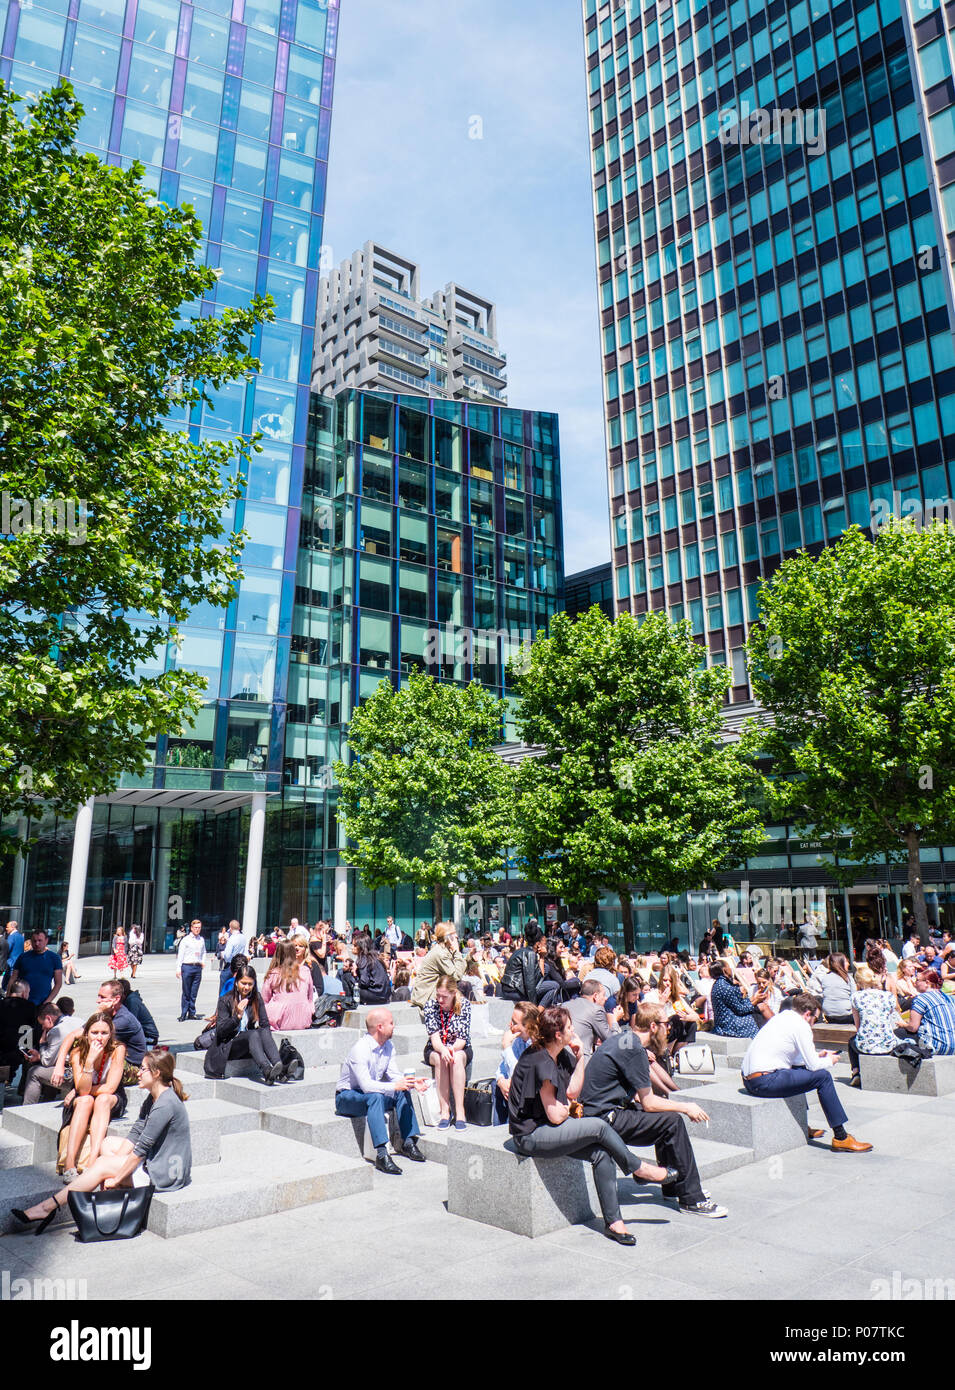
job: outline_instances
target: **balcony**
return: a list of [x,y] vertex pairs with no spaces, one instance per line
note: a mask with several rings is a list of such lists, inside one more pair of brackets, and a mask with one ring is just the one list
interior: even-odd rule
[[463,349],[461,353],[462,362],[465,366],[475,368],[491,378],[506,383],[506,372],[502,369],[491,364],[485,360],[474,355]]
[[401,364],[407,362],[424,376],[428,376],[429,366],[427,358],[422,358],[409,349],[400,344],[383,337],[380,338],[372,355],[385,356],[391,359],[393,363]]

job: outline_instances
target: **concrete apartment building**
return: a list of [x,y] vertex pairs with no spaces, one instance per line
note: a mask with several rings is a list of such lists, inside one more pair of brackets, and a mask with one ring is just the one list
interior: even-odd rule
[[495,305],[452,282],[428,298],[421,297],[419,266],[371,240],[320,281],[317,321],[317,343],[312,382],[315,391],[329,395],[348,388],[506,405],[506,357],[497,344]]

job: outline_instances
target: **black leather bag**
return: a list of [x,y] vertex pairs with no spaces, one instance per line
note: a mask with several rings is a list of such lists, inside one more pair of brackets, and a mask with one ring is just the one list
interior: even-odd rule
[[87,1192],[69,1191],[68,1198],[70,1210],[77,1227],[77,1237],[81,1243],[133,1238],[145,1228],[154,1188],[150,1185],[146,1187]]
[[303,1080],[305,1071],[304,1061],[300,1053],[287,1038],[282,1038],[279,1050],[279,1057],[286,1069],[286,1073],[293,1080]]
[[494,1095],[495,1079],[491,1078],[470,1083],[465,1087],[464,1102],[465,1118],[468,1123],[483,1126],[491,1126],[494,1122]]

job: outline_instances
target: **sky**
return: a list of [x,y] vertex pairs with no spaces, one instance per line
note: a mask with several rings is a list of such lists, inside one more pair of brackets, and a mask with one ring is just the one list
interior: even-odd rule
[[560,420],[566,573],[604,562],[610,555],[585,74],[580,0],[342,0],[324,234],[326,258],[336,266],[371,239],[419,264],[424,297],[454,281],[497,304],[499,342],[508,356],[508,405],[557,412]]

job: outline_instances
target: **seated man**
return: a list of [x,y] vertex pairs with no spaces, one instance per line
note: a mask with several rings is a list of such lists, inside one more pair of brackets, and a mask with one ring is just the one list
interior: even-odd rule
[[583,1056],[590,1057],[601,1043],[611,1036],[612,1020],[605,1010],[608,992],[602,981],[591,976],[584,981],[579,996],[564,1005],[574,1024],[574,1030],[581,1044]]
[[712,1218],[726,1217],[727,1211],[704,1195],[683,1115],[695,1123],[707,1122],[709,1116],[696,1104],[657,1097],[652,1091],[647,1047],[665,1045],[667,1033],[665,1010],[661,1004],[644,1003],[639,1006],[630,1024],[601,1044],[587,1064],[580,1098],[585,1117],[605,1119],[631,1148],[654,1144],[658,1163],[679,1172],[679,1180],[663,1191],[663,1197],[677,1200],[681,1211]]
[[132,988],[131,982],[123,977],[119,980],[123,993],[122,1006],[137,1019],[141,1026],[149,1049],[155,1048],[159,1040],[159,1030],[139,991]]
[[936,1055],[955,1055],[955,999],[941,991],[941,978],[937,971],[932,970],[919,975],[916,980],[917,995],[911,1000],[907,1026],[910,1032],[917,1032],[919,1043],[931,1047]]
[[36,1008],[29,1000],[29,985],[20,979],[10,987],[5,998],[0,999],[0,1069],[9,1069],[7,1080],[12,1081],[16,1072],[24,1062],[24,1052],[33,1045]]
[[343,1063],[336,1093],[336,1113],[342,1116],[365,1117],[377,1155],[375,1163],[376,1170],[390,1174],[400,1174],[403,1170],[394,1163],[387,1150],[388,1132],[385,1116],[391,1109],[396,1112],[402,1143],[398,1152],[415,1163],[426,1161],[416,1145],[420,1132],[409,1092],[413,1088],[423,1091],[429,1083],[423,1078],[410,1079],[398,1068],[391,1040],[395,1025],[392,1013],[386,1008],[372,1008],[366,1017],[367,1035],[355,1044]]
[[38,1104],[43,1098],[43,1090],[55,1091],[52,1081],[53,1070],[61,1044],[66,1036],[75,1031],[75,1021],[62,1013],[55,1003],[47,1003],[40,1006],[37,1017],[41,1030],[40,1037],[35,1048],[29,1047],[24,1049],[26,1063],[23,1105]]
[[[743,1059],[742,1070],[744,1086],[749,1094],[759,1097],[787,1097],[816,1090],[827,1120],[833,1131],[832,1149],[841,1152],[869,1152],[873,1145],[855,1139],[844,1130],[847,1117],[836,1091],[830,1069],[836,1053],[816,1053],[811,1027],[821,1013],[820,1001],[806,991],[792,996],[790,1009],[780,1012],[766,1022],[750,1045]],[[809,1138],[821,1137],[823,1130],[810,1130]]]
[[[126,1048],[126,1064],[123,1085],[135,1085],[139,1067],[148,1049],[142,1026],[139,1021],[122,1003],[123,995],[122,982],[118,980],[107,980],[99,987],[95,1010],[111,1014],[117,1042],[123,1043]],[[74,1029],[64,1037],[54,1064],[51,1080],[53,1086],[61,1086],[65,1074],[67,1058],[73,1043],[84,1030],[73,1018]]]

